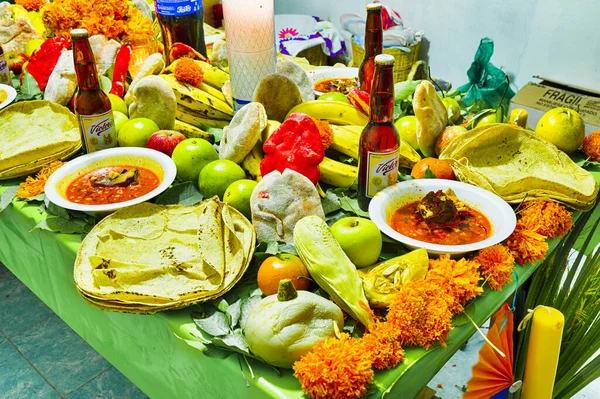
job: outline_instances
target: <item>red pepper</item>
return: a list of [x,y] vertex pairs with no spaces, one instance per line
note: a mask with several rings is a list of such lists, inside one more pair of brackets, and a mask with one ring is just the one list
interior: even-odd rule
[[70,48],[71,44],[66,38],[60,36],[47,39],[32,55],[26,67],[27,71],[34,77],[38,84],[40,90],[44,90],[51,74],[58,61],[62,52]]
[[122,98],[124,94],[125,83],[131,57],[132,51],[132,44],[123,44],[120,48],[116,56],[113,75],[112,84],[111,88],[110,93],[118,96]]
[[300,113],[292,113],[280,126],[263,144],[264,158],[259,166],[263,177],[273,170],[283,172],[287,167],[303,175],[315,184],[319,181],[320,174],[318,166],[324,158],[324,149],[318,127],[310,116]]
[[359,110],[364,113],[368,116],[370,113],[370,95],[368,92],[359,90],[355,88],[348,93],[347,98],[351,104]]
[[172,45],[169,51],[169,59],[171,63],[175,60],[184,57],[190,58],[203,61],[210,64],[211,63],[210,59],[204,56],[200,53],[190,46],[186,44],[177,42]]

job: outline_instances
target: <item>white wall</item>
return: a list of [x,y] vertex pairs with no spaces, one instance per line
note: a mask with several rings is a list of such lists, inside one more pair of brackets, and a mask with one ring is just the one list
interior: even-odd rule
[[[533,75],[539,75],[559,81],[600,91],[600,0],[386,0],[385,4],[390,5],[402,15],[405,25],[423,29],[430,44],[427,56],[434,76],[449,80],[456,87],[467,82],[466,72],[471,63],[480,39],[487,36],[494,40],[495,48],[492,63],[507,72],[515,84],[520,87],[529,81]],[[365,16],[365,0],[275,0],[275,14],[312,14],[339,24],[339,17],[346,12]]]

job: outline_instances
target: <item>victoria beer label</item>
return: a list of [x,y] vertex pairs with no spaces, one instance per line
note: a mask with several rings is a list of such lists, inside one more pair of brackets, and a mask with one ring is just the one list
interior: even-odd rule
[[381,190],[396,183],[397,179],[400,150],[400,138],[393,121],[394,80],[393,76],[394,56],[382,54],[375,57],[375,70],[370,99],[370,120],[361,134],[359,148],[358,199],[359,206],[362,210],[367,211],[371,199]]

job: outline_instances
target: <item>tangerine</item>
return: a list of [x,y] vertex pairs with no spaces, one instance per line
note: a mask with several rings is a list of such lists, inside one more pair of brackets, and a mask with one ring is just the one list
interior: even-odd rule
[[423,158],[414,165],[411,172],[411,176],[417,179],[422,179],[425,175],[428,168],[433,173],[436,178],[443,179],[454,180],[455,176],[453,171],[450,165],[447,161],[434,158]]
[[308,290],[310,283],[308,271],[299,257],[291,254],[281,254],[269,257],[263,261],[259,268],[257,278],[258,285],[265,296],[278,293],[279,281],[287,278],[291,279],[296,290]]

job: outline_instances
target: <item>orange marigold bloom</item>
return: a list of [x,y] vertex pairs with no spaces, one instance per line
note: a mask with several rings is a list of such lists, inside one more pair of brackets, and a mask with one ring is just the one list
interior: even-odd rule
[[34,197],[38,195],[44,194],[44,189],[46,182],[50,176],[55,171],[65,163],[60,161],[56,161],[44,166],[43,166],[41,170],[37,173],[35,178],[30,176],[27,177],[25,182],[20,183],[19,189],[16,193],[16,197],[23,199]]
[[507,239],[505,243],[511,252],[516,262],[523,265],[527,263],[543,259],[548,249],[548,245],[546,241],[546,236],[537,233],[539,226],[539,221],[528,218],[522,218],[517,221],[516,229]]
[[478,254],[473,260],[480,264],[479,269],[492,290],[502,290],[502,286],[510,282],[511,281],[514,264],[514,258],[509,249],[501,244],[496,244],[496,245],[479,250]]
[[46,4],[46,0],[15,0],[15,4],[19,5],[25,8],[26,10],[31,11],[37,11],[43,6]]
[[593,132],[588,136],[584,138],[582,146],[583,151],[585,155],[593,161],[600,162],[600,130],[598,130]]
[[387,322],[393,325],[398,335],[397,338],[402,346],[422,346],[426,349],[438,341],[445,347],[444,342],[452,328],[451,322],[452,314],[444,295],[439,294],[444,293],[444,289],[439,283],[426,279],[411,282],[403,286],[401,291],[395,297],[389,307]]
[[179,81],[187,83],[197,88],[202,82],[204,75],[202,68],[191,58],[182,58],[177,61],[174,70],[174,77]]
[[347,333],[342,333],[340,339],[332,338],[317,343],[311,352],[305,355],[293,365],[294,374],[299,380],[303,389],[311,399],[352,399],[361,397],[366,393],[368,385],[372,382],[374,373],[371,367],[371,359],[362,341],[350,337]]
[[474,261],[462,258],[457,261],[450,258],[450,255],[445,254],[436,259],[430,259],[429,264],[429,270],[427,274],[426,279],[439,284],[450,299],[448,305],[453,314],[459,313],[463,311],[463,305],[469,300],[481,294],[484,290],[478,285],[481,278],[478,272],[479,264]]
[[571,213],[563,206],[557,202],[546,200],[531,201],[526,203],[525,208],[520,214],[522,220],[530,219],[538,225],[536,232],[544,236],[551,238],[564,235],[572,228],[572,220]]
[[324,149],[326,149],[330,147],[333,141],[333,130],[330,125],[328,121],[315,118],[312,118],[318,128],[321,138]]
[[378,369],[389,369],[398,365],[404,358],[404,351],[397,340],[398,334],[393,324],[385,322],[377,322],[369,327],[368,331],[362,338],[366,351],[370,354],[374,367]]

